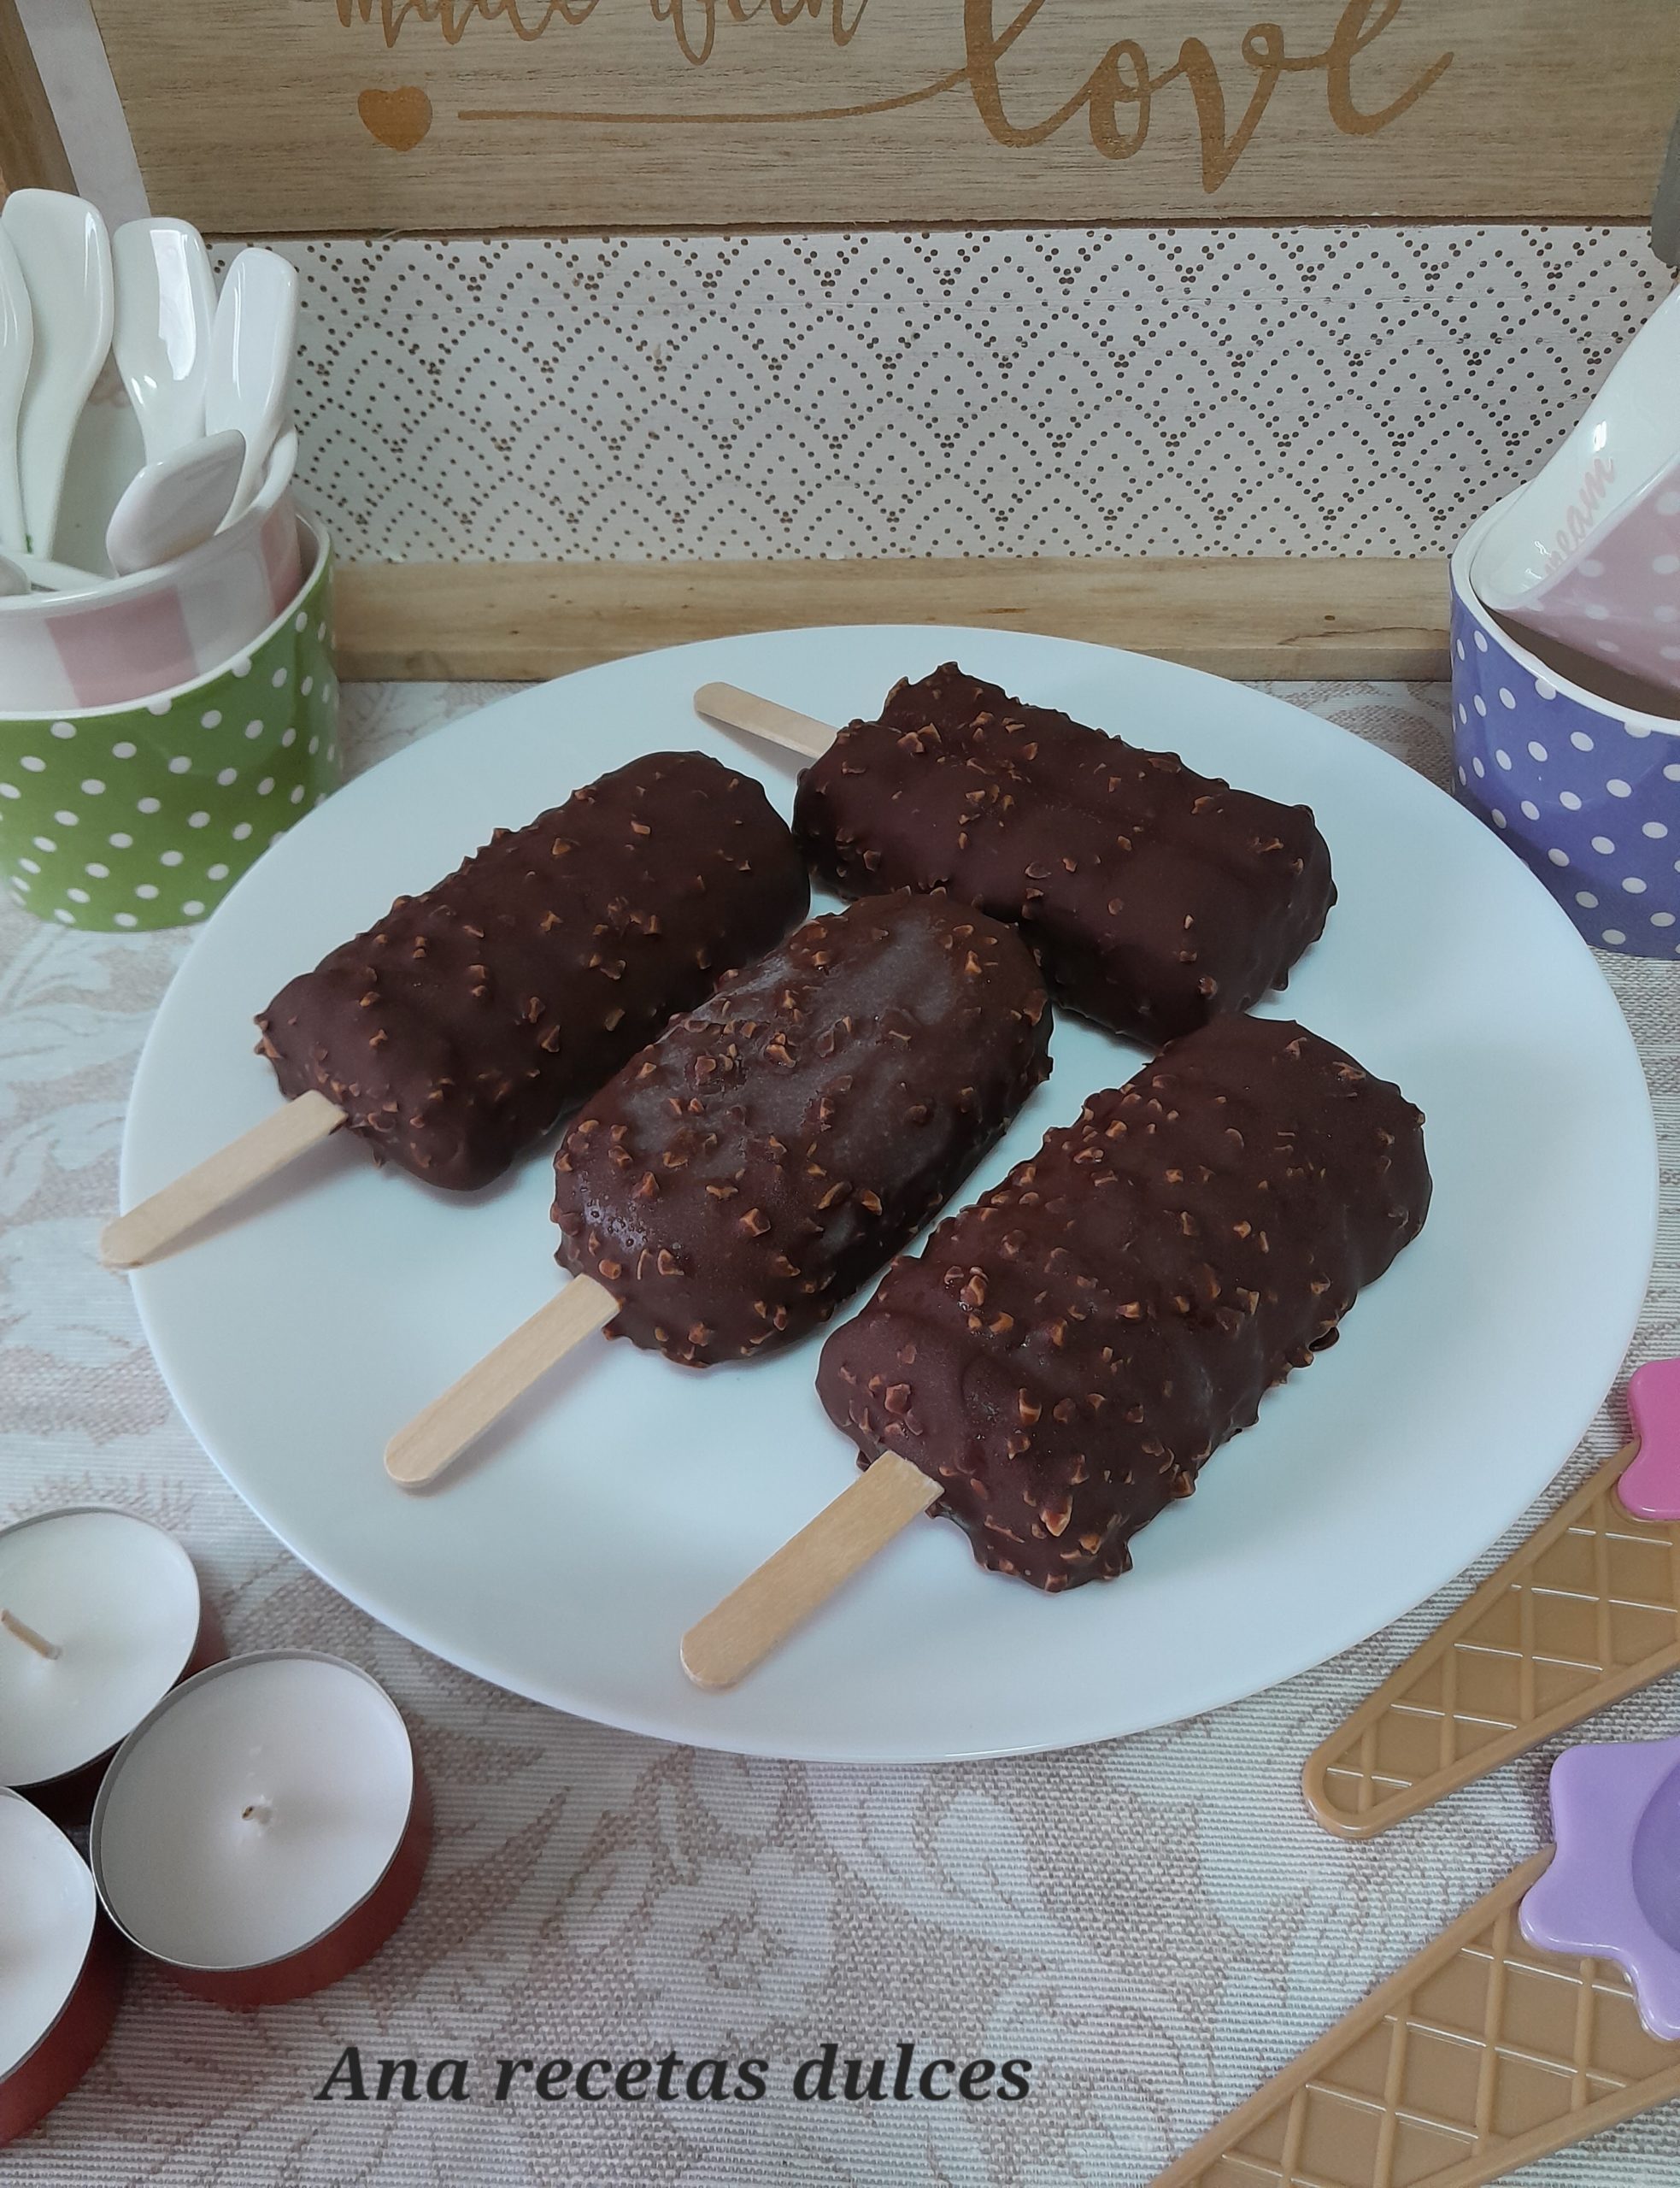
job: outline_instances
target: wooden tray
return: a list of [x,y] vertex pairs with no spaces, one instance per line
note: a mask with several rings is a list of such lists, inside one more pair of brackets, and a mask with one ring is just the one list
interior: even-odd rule
[[1447,673],[1448,579],[1443,560],[1296,558],[783,561],[655,564],[519,563],[344,565],[337,577],[338,665],[345,678],[520,680],[549,678],[602,661],[691,640],[784,627],[892,621],[978,625],[1112,644],[1240,679],[1427,679]]

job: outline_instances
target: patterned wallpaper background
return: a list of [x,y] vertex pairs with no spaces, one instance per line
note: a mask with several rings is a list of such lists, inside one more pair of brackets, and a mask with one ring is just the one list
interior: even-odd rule
[[1637,228],[1309,227],[289,242],[306,296],[297,397],[306,489],[352,557],[657,560],[902,555],[1376,555],[1444,551],[1475,515],[1542,461],[1670,282]]

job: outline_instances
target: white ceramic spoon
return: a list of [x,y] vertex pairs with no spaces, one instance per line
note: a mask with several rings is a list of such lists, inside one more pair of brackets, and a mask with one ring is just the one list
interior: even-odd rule
[[106,581],[95,573],[68,565],[21,552],[15,556],[0,553],[0,598],[18,597],[36,591],[70,594],[95,590]]
[[257,247],[242,250],[232,262],[222,287],[212,332],[205,409],[206,432],[213,433],[231,428],[243,432],[247,447],[229,516],[240,515],[258,489],[270,452],[287,415],[296,343],[298,293],[296,270],[277,254]]
[[19,465],[19,421],[33,346],[33,316],[21,263],[9,239],[0,228],[0,548],[21,551],[26,542]]
[[128,222],[111,238],[115,292],[114,354],[140,426],[147,466],[155,465],[204,432],[204,400],[216,296],[208,253],[200,233],[185,221],[149,218]]
[[71,443],[85,401],[109,351],[113,324],[113,281],[109,242],[103,221],[94,207],[75,196],[26,188],[11,193],[0,210],[0,232],[11,242],[21,268],[33,316],[33,344],[19,423],[21,487],[26,544],[35,554],[49,557],[53,551],[60,502]]
[[211,537],[226,517],[240,479],[246,445],[240,432],[230,430],[193,441],[138,473],[120,498],[108,525],[105,546],[114,572],[120,577],[157,567],[186,553]]

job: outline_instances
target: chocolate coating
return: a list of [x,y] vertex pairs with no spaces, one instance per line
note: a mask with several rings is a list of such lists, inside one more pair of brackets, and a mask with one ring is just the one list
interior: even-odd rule
[[1102,1025],[1157,1044],[1228,1012],[1242,1012],[1276,985],[1321,931],[1335,897],[1327,850],[1307,807],[1283,805],[1195,773],[1173,755],[1142,750],[1051,709],[1028,706],[949,663],[918,682],[897,685],[876,721],[853,721],[800,778],[794,831],[814,871],[847,897],[893,886],[941,888],[1021,927],[1057,997]]
[[997,1187],[937,1227],[921,1255],[894,1262],[863,1313],[830,1336],[821,1352],[817,1390],[831,1419],[871,1456],[896,1450],[944,1485],[937,1506],[967,1532],[979,1562],[1053,1592],[1129,1569],[1129,1539],[1172,1499],[1188,1495],[1212,1451],[1254,1420],[1263,1393],[1333,1340],[1341,1315],[1421,1228],[1430,1196],[1419,1113],[1392,1085],[1372,1077],[1342,1051],[1291,1022],[1229,1017],[1176,1043],[1121,1089],[1098,1093]]
[[769,957],[735,975],[602,1087],[567,1133],[555,1159],[561,1262],[608,1286],[621,1306],[608,1331],[697,1367],[794,1341],[825,1319],[938,1209],[1048,1073],[1050,1017],[1033,960],[1013,932],[947,899],[899,893],[811,920]]
[[519,832],[497,831],[489,844],[422,896],[398,898],[385,919],[286,985],[256,1020],[285,1095],[322,1091],[381,1154],[432,1185],[468,1190],[492,1180],[678,1012],[706,996],[721,973],[769,949],[808,909],[808,884],[789,832],[755,782],[694,752],[655,754],[606,774]]

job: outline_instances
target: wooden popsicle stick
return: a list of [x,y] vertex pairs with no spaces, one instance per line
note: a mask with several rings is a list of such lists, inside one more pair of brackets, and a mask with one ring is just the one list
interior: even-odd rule
[[712,682],[697,689],[693,698],[696,712],[709,719],[812,758],[820,757],[828,750],[837,732],[832,726],[732,685]]
[[431,1483],[545,1373],[614,1315],[619,1302],[592,1278],[578,1276],[397,1432],[387,1445],[385,1456],[387,1473],[399,1485],[414,1490]]
[[57,1660],[62,1653],[60,1648],[48,1640],[35,1629],[7,1609],[0,1609],[0,1626],[44,1659],[50,1662]]
[[878,1458],[861,1476],[687,1632],[680,1646],[684,1667],[695,1684],[711,1690],[732,1686],[774,1650],[840,1586],[939,1496],[939,1485],[897,1454],[889,1452]]
[[301,1156],[344,1124],[344,1113],[319,1091],[313,1089],[297,1097],[220,1150],[106,1226],[99,1242],[100,1258],[107,1268],[122,1271],[159,1259],[197,1225]]

